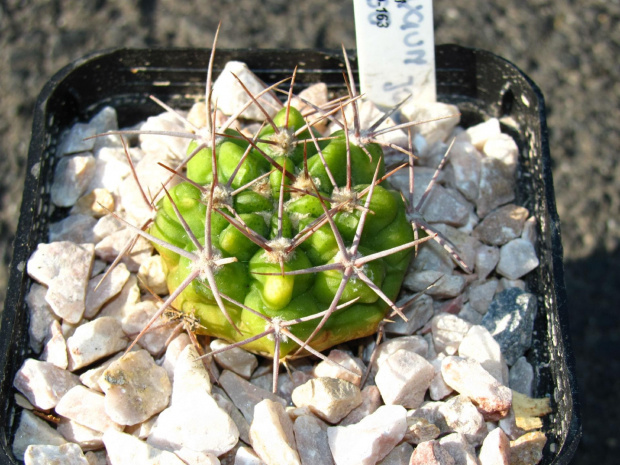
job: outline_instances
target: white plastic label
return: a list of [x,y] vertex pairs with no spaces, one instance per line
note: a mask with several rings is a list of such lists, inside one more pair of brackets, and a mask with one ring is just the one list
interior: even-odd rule
[[431,102],[436,100],[434,37],[432,0],[354,0],[357,50],[359,66],[361,93],[380,107],[392,107],[410,94],[415,101]]

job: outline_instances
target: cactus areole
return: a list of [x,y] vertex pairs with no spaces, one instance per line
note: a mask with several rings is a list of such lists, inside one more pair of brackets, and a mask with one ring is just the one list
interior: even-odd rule
[[175,308],[197,319],[196,332],[225,339],[255,353],[279,358],[308,353],[301,345],[320,351],[340,343],[372,334],[387,314],[400,311],[394,304],[412,256],[414,236],[401,193],[391,190],[383,178],[386,170],[381,146],[372,142],[356,145],[346,129],[323,138],[309,125],[299,111],[287,104],[252,140],[230,129],[210,142],[191,141],[188,148],[189,160],[183,182],[169,189],[158,205],[156,216],[148,232],[163,242],[154,244],[168,267],[167,282]]

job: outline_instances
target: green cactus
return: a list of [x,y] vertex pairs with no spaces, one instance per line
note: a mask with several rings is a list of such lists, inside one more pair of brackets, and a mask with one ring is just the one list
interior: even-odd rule
[[[212,257],[236,260],[223,265],[214,265],[185,288],[174,300],[175,307],[199,318],[203,332],[234,342],[243,342],[266,331],[266,321],[250,309],[274,320],[289,321],[330,311],[329,319],[312,319],[295,324],[289,331],[299,340],[311,340],[312,347],[319,351],[348,340],[372,334],[394,304],[411,257],[414,239],[402,197],[380,180],[385,173],[382,149],[378,144],[369,143],[364,150],[348,141],[348,136],[343,130],[324,142],[313,138],[301,113],[288,105],[274,117],[271,125],[262,130],[255,143],[232,131],[212,149],[204,148],[196,152],[187,166],[186,181],[177,185],[159,202],[155,219],[149,230],[153,236],[188,252],[196,253],[199,247],[212,249]],[[196,261],[160,244],[154,244],[168,266],[168,283],[171,293],[196,271]],[[244,349],[267,355],[283,357],[300,347],[292,337],[282,338],[277,349],[275,338],[262,337],[243,345]],[[198,143],[189,144],[188,153],[195,153]],[[210,230],[209,240],[205,240],[205,230]],[[337,311],[337,305],[351,304]],[[274,140],[286,141],[279,146]]]
[[[368,128],[360,128],[357,104],[359,99],[345,51],[345,62],[349,72],[349,94],[313,111],[320,116],[314,122],[329,118],[342,129],[323,138],[291,103],[294,73],[285,106],[271,119],[263,108],[268,123],[251,138],[230,128],[242,110],[217,129],[214,124],[215,114],[211,114],[211,70],[207,79],[207,128],[193,128],[185,162],[175,169],[167,168],[184,181],[167,190],[154,208],[154,219],[139,227],[129,225],[138,234],[150,239],[167,264],[169,296],[136,339],[132,346],[164,312],[180,311],[191,322],[191,331],[222,338],[245,349],[274,358],[274,390],[280,360],[310,353],[325,358],[319,351],[350,340],[373,334],[386,317],[403,316],[403,309],[394,303],[416,246],[430,238],[442,243],[464,270],[469,271],[450,245],[418,214],[426,196],[414,208],[412,185],[407,198],[390,188],[385,180],[394,172],[408,165],[413,180],[413,155],[411,139],[407,150],[382,142],[378,136],[390,130],[377,128],[399,107],[394,108]],[[382,145],[403,151],[409,161],[386,174]],[[258,97],[284,83],[280,81],[255,96],[248,92],[248,104],[260,105]],[[349,129],[343,108],[351,105],[354,125]],[[399,125],[392,129],[408,128],[419,122]],[[161,135],[179,136],[162,130]],[[167,111],[174,111],[157,100]]]

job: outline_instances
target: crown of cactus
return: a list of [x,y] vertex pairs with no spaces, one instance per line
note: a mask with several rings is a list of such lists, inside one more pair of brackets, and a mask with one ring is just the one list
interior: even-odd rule
[[[345,49],[349,96],[334,100],[320,109],[307,102],[315,116],[312,124],[291,103],[295,72],[292,77],[286,104],[272,119],[259,102],[261,95],[280,86],[286,79],[254,95],[237,79],[248,95],[248,103],[220,127],[215,127],[215,109],[212,114],[211,90],[212,52],[207,79],[206,128],[198,128],[154,97],[161,106],[184,120],[193,130],[188,134],[157,132],[150,133],[191,138],[185,160],[175,168],[165,167],[183,181],[166,191],[154,208],[154,217],[141,227],[129,225],[136,233],[150,239],[167,264],[170,295],[133,343],[167,310],[181,311],[192,323],[192,331],[222,338],[236,346],[274,358],[274,389],[277,382],[277,366],[283,358],[311,353],[323,358],[320,351],[340,343],[372,334],[388,315],[406,318],[395,302],[415,247],[429,238],[442,242],[461,266],[465,267],[453,250],[417,213],[426,196],[413,208],[413,186],[411,182],[408,202],[384,181],[395,171],[408,165],[413,182],[413,157],[411,137],[408,150],[378,140],[379,134],[421,123],[407,123],[387,129],[377,129],[399,106],[363,130],[360,126],[356,91]],[[252,138],[230,127],[250,104],[256,104],[264,112],[267,121]],[[382,144],[407,154],[407,162],[386,174]],[[312,125],[326,118],[341,126],[341,130],[323,138]],[[354,126],[349,129],[343,108],[351,106]],[[135,131],[117,131],[121,136]]]

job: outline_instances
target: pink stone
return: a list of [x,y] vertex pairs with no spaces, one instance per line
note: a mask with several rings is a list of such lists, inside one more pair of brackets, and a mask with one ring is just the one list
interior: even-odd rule
[[442,447],[438,441],[434,440],[430,440],[419,444],[414,450],[410,460],[409,465],[455,465],[455,462],[451,455]]
[[512,403],[512,393],[510,389],[502,385],[480,365],[480,363],[472,359],[455,356],[448,356],[442,363],[442,374],[446,383],[458,392],[470,398],[487,420],[495,421],[507,416]]
[[328,437],[330,448],[336,465],[373,465],[387,455],[403,438],[407,429],[406,412],[404,407],[397,405],[387,405],[379,408],[372,414],[356,424],[344,427],[340,426],[328,428]]
[[48,410],[55,407],[60,399],[72,388],[79,384],[79,378],[66,370],[61,369],[50,363],[31,359],[27,359],[17,373],[14,379],[13,385],[19,391],[35,406],[42,410]]
[[421,356],[413,352],[409,352],[401,349],[389,357],[379,368],[375,381],[385,403],[389,405],[400,404],[407,408],[416,408],[421,404],[434,376],[434,367]]

